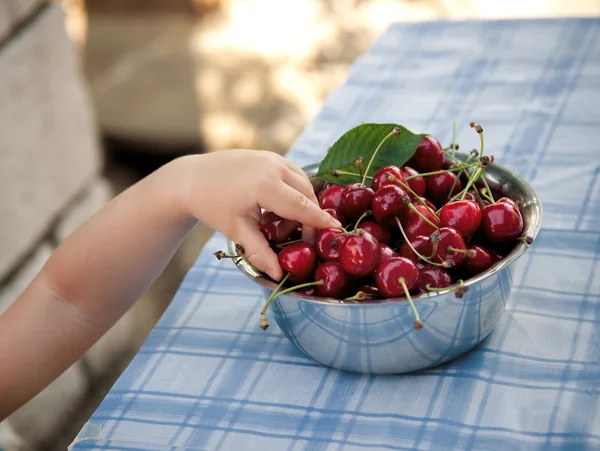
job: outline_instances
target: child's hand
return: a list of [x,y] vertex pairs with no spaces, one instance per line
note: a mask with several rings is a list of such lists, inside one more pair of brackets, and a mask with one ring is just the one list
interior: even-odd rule
[[244,247],[248,260],[259,269],[267,273],[275,280],[281,280],[282,273],[277,256],[273,251],[259,229],[261,209],[271,211],[284,218],[297,221],[303,224],[303,239],[310,241],[314,238],[314,228],[337,227],[341,226],[332,216],[321,210],[308,177],[302,170],[281,156],[272,152],[248,150],[233,150],[189,157],[190,181],[187,192],[186,208],[190,214]]

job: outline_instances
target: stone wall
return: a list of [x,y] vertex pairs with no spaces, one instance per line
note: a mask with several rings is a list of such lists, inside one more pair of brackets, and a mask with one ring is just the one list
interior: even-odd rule
[[[80,49],[68,37],[65,27],[65,13],[59,5],[38,0],[0,0],[0,314],[5,311],[38,272],[58,243],[89,216],[103,206],[113,195],[110,185],[100,175],[102,163],[94,115],[85,82],[80,70]],[[71,367],[44,391],[0,425],[0,451],[49,449],[46,445],[63,429],[93,386],[94,382],[127,347],[133,319],[127,314],[82,360]]]

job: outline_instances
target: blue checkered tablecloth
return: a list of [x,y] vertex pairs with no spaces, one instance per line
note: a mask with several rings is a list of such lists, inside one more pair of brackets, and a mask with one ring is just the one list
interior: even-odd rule
[[543,230],[530,250],[519,261],[508,309],[492,335],[477,349],[448,364],[412,375],[379,377],[342,373],[322,366],[304,357],[280,332],[274,322],[266,333],[258,329],[258,312],[263,301],[260,290],[235,269],[230,261],[217,261],[211,253],[226,247],[223,237],[215,234],[185,278],[172,303],[130,366],[110,391],[79,436],[73,450],[336,450],[600,450],[600,185],[600,20],[566,20],[438,22],[393,25],[353,66],[345,83],[328,97],[320,113],[297,140],[287,157],[301,166],[320,159],[330,144],[348,129],[364,121],[401,123],[414,131],[433,133],[446,145],[451,139],[451,120],[456,119],[462,149],[477,147],[479,138],[467,125],[472,119],[483,124],[488,152],[530,181],[542,199],[545,213]]

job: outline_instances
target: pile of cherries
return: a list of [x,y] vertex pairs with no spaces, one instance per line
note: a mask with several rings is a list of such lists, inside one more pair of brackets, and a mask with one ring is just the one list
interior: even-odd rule
[[[293,291],[314,296],[366,302],[376,299],[403,298],[410,302],[416,317],[415,327],[421,328],[422,324],[410,296],[451,289],[461,298],[467,288],[463,281],[484,272],[504,257],[521,237],[523,220],[517,204],[508,197],[495,198],[482,175],[494,158],[483,155],[483,138],[481,126],[471,124],[481,136],[482,146],[481,153],[474,150],[464,163],[454,157],[457,146],[452,143],[451,150],[443,149],[437,139],[428,135],[421,141],[413,155],[405,165],[382,167],[371,178],[356,173],[357,182],[346,186],[329,182],[315,188],[320,206],[343,224],[341,228],[319,229],[314,245],[302,241],[299,225],[269,212],[264,212],[260,228],[278,255],[285,277],[262,311],[261,325],[265,330],[268,325],[264,314],[269,302],[280,295]],[[363,173],[360,157],[355,163]],[[340,171],[333,171],[333,175],[341,175]]]

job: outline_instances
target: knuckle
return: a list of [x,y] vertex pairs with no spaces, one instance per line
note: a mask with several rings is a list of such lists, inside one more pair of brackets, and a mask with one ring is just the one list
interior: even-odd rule
[[309,204],[309,199],[305,196],[303,194],[299,194],[298,197],[298,208],[303,212],[307,211]]

